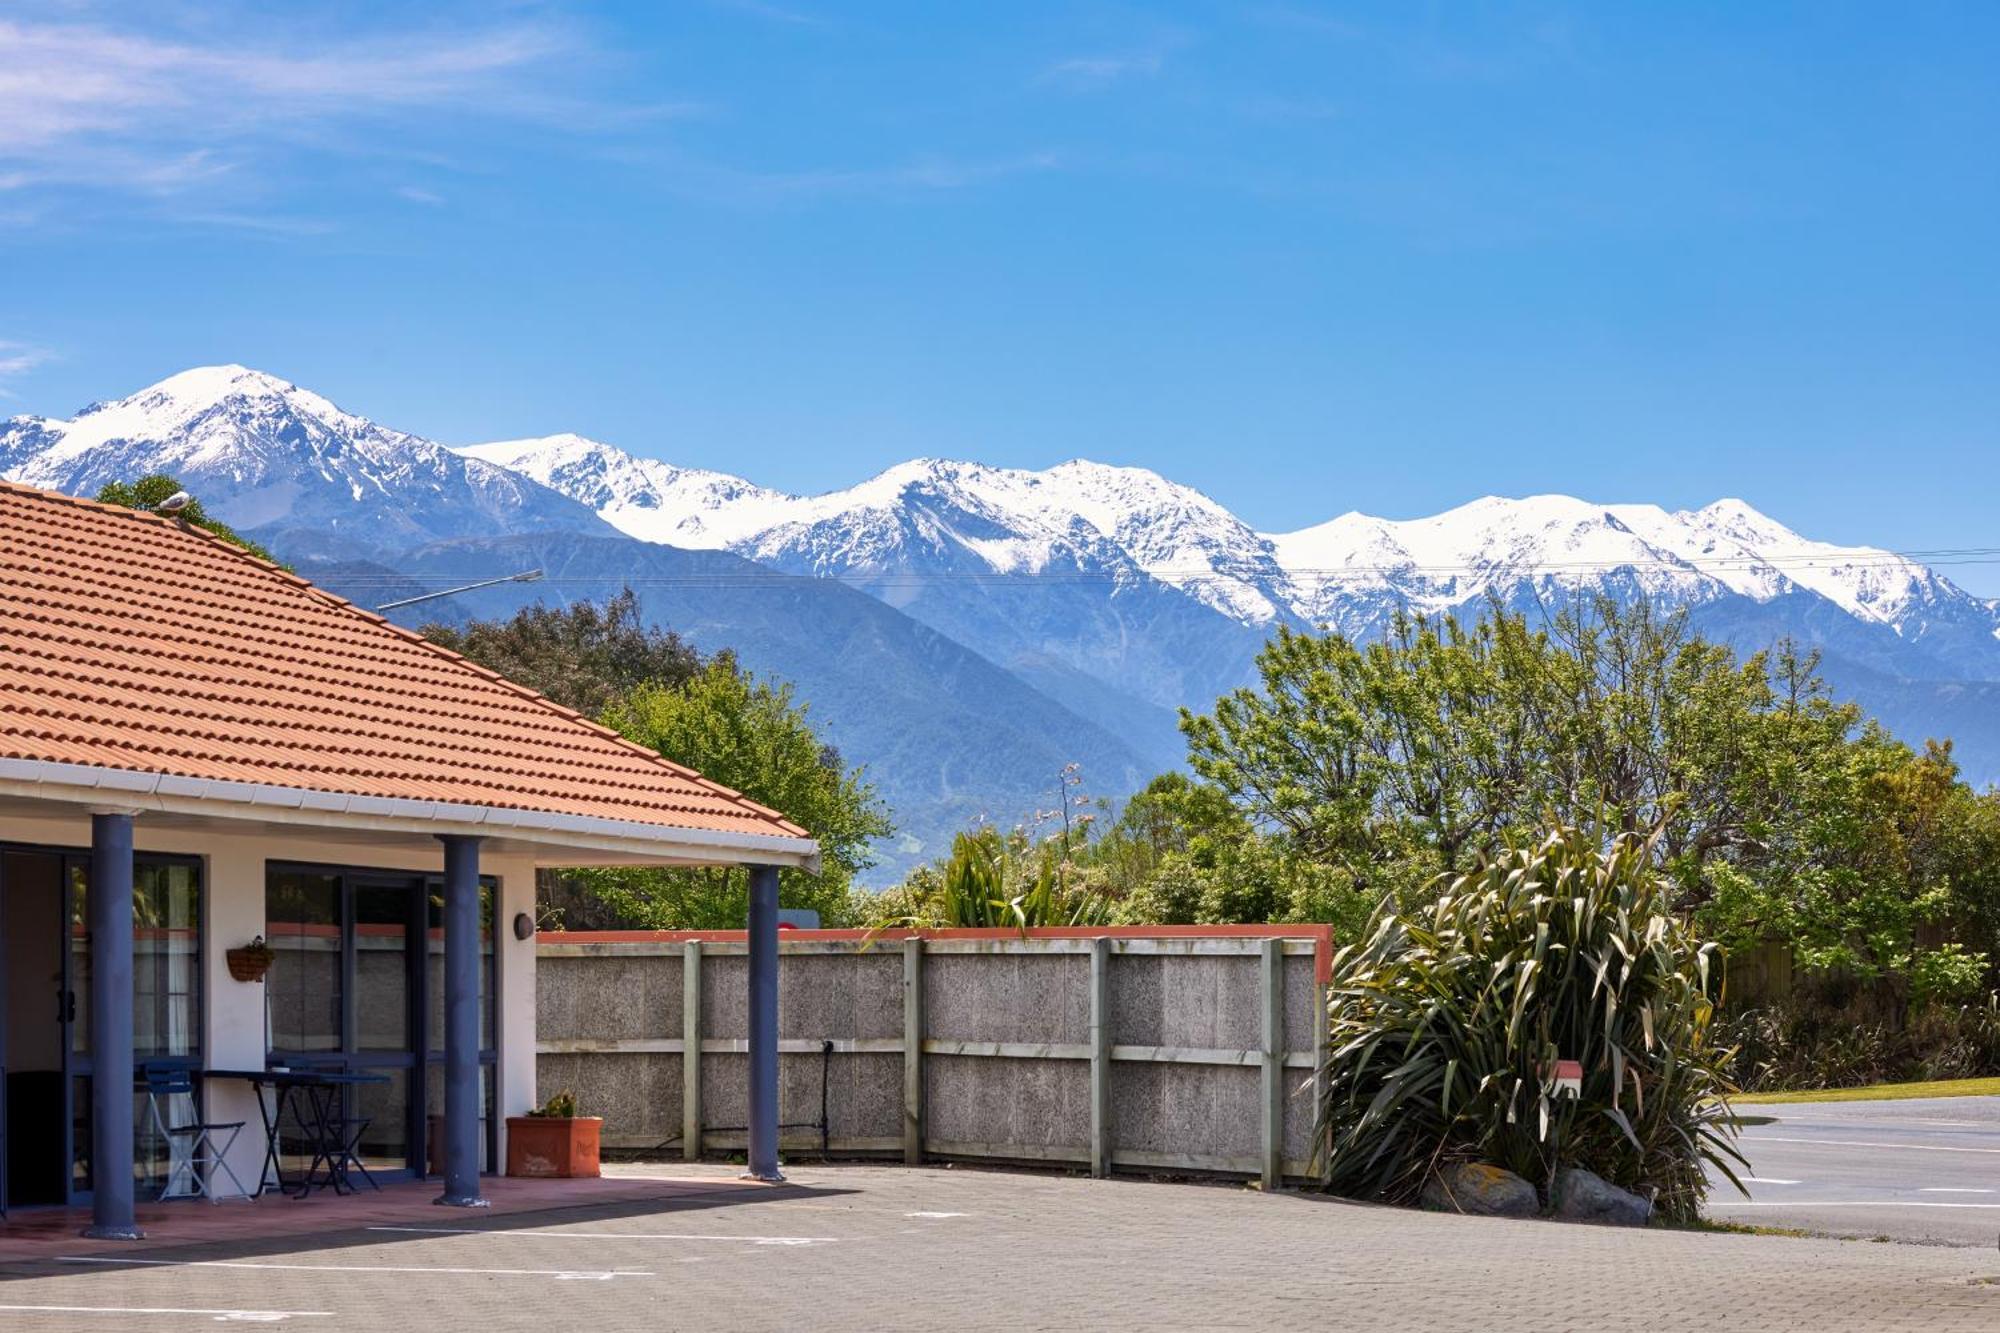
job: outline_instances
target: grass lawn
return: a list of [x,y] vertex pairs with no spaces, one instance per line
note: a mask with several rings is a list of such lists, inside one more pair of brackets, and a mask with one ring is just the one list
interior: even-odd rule
[[1731,1098],[1732,1103],[1778,1104],[2000,1095],[2000,1077],[1886,1084],[1852,1088],[1746,1094]]

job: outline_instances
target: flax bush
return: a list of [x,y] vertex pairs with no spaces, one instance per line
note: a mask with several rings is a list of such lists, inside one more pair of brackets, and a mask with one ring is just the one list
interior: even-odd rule
[[[1337,954],[1329,997],[1330,1053],[1324,1065],[1317,1145],[1326,1186],[1345,1195],[1409,1201],[1440,1166],[1470,1159],[1505,1167],[1547,1189],[1557,1169],[1574,1164],[1654,1200],[1657,1214],[1671,1221],[1693,1220],[1705,1191],[1704,1163],[1713,1163],[1733,1180],[1739,1157],[1727,1106],[1729,1054],[1718,1044],[1710,983],[1714,952],[1669,910],[1671,898],[1647,839],[1560,826],[1533,845],[1505,851],[1441,886],[1435,901],[1406,913],[1385,906],[1362,941]],[[1584,1068],[1581,1097],[1557,1096],[1553,1067],[1559,1059],[1578,1059]]]

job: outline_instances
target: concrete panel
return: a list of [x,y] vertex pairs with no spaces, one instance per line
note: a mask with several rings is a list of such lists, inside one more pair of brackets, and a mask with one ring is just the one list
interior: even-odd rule
[[1288,1161],[1306,1161],[1311,1158],[1313,1146],[1312,1132],[1317,1113],[1308,1070],[1287,1070],[1285,1083],[1287,1095],[1282,1141],[1284,1158]]
[[846,955],[780,955],[780,1039],[863,1038],[899,1038],[902,1032],[902,954],[893,944],[869,952]]
[[[900,1055],[834,1054],[824,1065],[830,1122],[835,1136],[886,1137],[901,1133],[901,1066]],[[704,1053],[702,1067],[702,1115],[705,1134],[740,1142],[747,1119],[747,1058],[736,1053]],[[785,1054],[779,1058],[779,1115],[788,1143],[817,1132],[799,1128],[817,1122],[821,1108],[822,1056],[809,1053]]]
[[1089,1040],[1089,954],[928,954],[924,961],[924,1010],[927,1039],[1076,1043]]
[[610,956],[548,957],[540,960],[537,981],[537,1038],[545,1042],[574,1039],[623,1040],[679,1035],[682,1009],[681,964],[679,957]]
[[924,1061],[926,1138],[940,1140],[1088,1150],[1090,1119],[1089,1062],[930,1056]]
[[1261,1071],[1254,1067],[1180,1066],[1162,1063],[1115,1062],[1111,1072],[1111,1130],[1114,1149],[1205,1156],[1254,1156],[1261,1152]]
[[1285,1047],[1288,1051],[1309,1052],[1313,1051],[1317,1024],[1324,1020],[1318,1009],[1315,962],[1311,955],[1288,955],[1283,960],[1284,998],[1284,1033]]
[[678,1054],[543,1054],[538,1058],[536,1093],[539,1102],[566,1088],[577,1096],[580,1113],[604,1117],[603,1141],[607,1146],[630,1150],[646,1148],[678,1138],[681,1126],[681,1062]]
[[1255,1050],[1262,1044],[1261,961],[1254,951],[1240,956],[1113,955],[1110,973],[1113,1041],[1120,1044]]
[[[744,1039],[748,1032],[748,959],[742,955],[728,956],[704,953],[700,966],[702,1034],[706,1038]],[[663,1035],[680,1036],[678,1028]],[[781,1002],[780,1015],[782,1023],[783,1007]]]

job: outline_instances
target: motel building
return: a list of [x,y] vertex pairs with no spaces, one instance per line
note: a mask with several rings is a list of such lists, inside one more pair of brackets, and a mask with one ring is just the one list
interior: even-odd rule
[[[0,1200],[10,1210],[88,1206],[91,1236],[136,1238],[135,1203],[172,1195],[253,1193],[269,1177],[266,1125],[281,1074],[305,1088],[280,1126],[279,1169],[299,1179],[312,1146],[335,1144],[349,1182],[439,1171],[442,1203],[479,1206],[482,1174],[505,1160],[504,1121],[536,1104],[535,872],[539,867],[740,865],[751,867],[750,1172],[776,1178],[776,898],[779,867],[817,868],[817,845],[788,820],[538,695],[179,520],[0,482],[0,1144]],[[215,1124],[224,1162],[179,1169],[159,1125]]]

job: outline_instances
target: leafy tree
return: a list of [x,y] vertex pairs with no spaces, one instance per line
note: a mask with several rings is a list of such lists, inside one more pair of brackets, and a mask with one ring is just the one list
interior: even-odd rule
[[[822,743],[811,728],[806,706],[794,702],[789,686],[766,685],[725,659],[712,661],[679,686],[645,682],[605,711],[603,720],[629,738],[764,805],[780,810],[818,839],[823,863],[820,875],[788,869],[781,873],[780,895],[783,905],[817,910],[829,924],[845,924],[853,875],[873,862],[869,844],[893,831],[886,810],[860,768],[847,769],[838,752]],[[747,871],[720,869],[603,869],[580,872],[579,881],[633,926],[658,929],[740,928],[748,911]]]
[[[98,502],[151,511],[184,488],[174,477],[163,473],[153,473],[141,477],[133,482],[115,481],[105,484],[95,497]],[[207,515],[199,500],[193,500],[178,511],[176,517],[187,524],[204,529],[266,560],[278,563],[267,549],[235,532],[231,527]]]
[[593,719],[641,686],[675,687],[691,681],[703,667],[699,653],[675,633],[645,625],[633,590],[627,588],[602,606],[587,601],[555,608],[540,604],[525,608],[506,621],[474,621],[462,628],[434,623],[423,627],[424,636]]
[[1788,939],[1808,970],[1842,969],[1861,978],[1905,975],[1945,935],[1970,944],[1967,954],[1926,964],[1926,987],[1942,977],[1957,985],[2000,927],[2000,795],[1973,793],[1959,778],[1947,744],[1915,753],[1828,693],[1813,657],[1786,643],[1745,658],[1689,632],[1684,617],[1605,601],[1562,609],[1541,630],[1497,606],[1469,627],[1451,618],[1401,617],[1378,643],[1280,631],[1259,658],[1259,686],[1226,695],[1208,716],[1183,715],[1193,771],[1235,806],[1258,837],[1239,832],[1230,876],[1232,897],[1198,885],[1207,867],[1195,856],[1134,898],[1132,907],[1224,919],[1275,901],[1256,889],[1263,838],[1287,861],[1321,868],[1320,911],[1344,910],[1358,900],[1418,902],[1432,873],[1460,872],[1551,819],[1577,825],[1602,816],[1622,832],[1657,831],[1652,853],[1678,890],[1676,905],[1729,946]]

